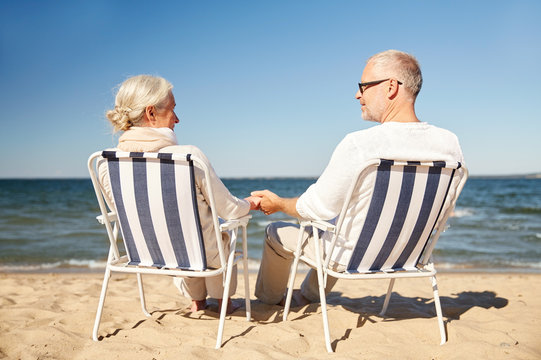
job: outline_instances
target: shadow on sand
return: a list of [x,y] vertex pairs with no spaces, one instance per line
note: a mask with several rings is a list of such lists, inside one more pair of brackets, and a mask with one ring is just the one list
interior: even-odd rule
[[[378,296],[367,296],[360,298],[351,298],[343,295],[343,293],[334,291],[327,295],[328,310],[334,307],[340,307],[348,311],[359,314],[357,327],[361,327],[367,322],[374,323],[380,321],[395,321],[419,318],[432,318],[436,316],[433,298],[413,297],[405,297],[396,292],[392,293],[388,309],[384,318],[379,315],[384,302],[385,294]],[[508,305],[508,299],[497,297],[495,292],[491,291],[476,292],[465,291],[451,296],[440,296],[445,324],[447,324],[454,320],[459,320],[461,315],[475,307],[480,307],[486,309],[494,308],[499,309]],[[153,311],[153,318],[140,319],[132,328],[136,328],[149,320],[160,323],[165,317],[173,315],[204,321],[216,321],[219,317],[217,304],[211,303],[207,309],[192,314],[188,309],[168,309]],[[268,305],[256,300],[252,300],[252,324],[248,323],[247,328],[244,332],[233,337],[243,336],[255,329],[255,324],[261,324],[278,323],[282,321],[283,307],[278,305]],[[296,315],[292,321],[298,321],[320,311],[320,303],[314,303],[308,305],[297,307],[292,306],[291,313]],[[226,317],[245,317],[245,309],[242,305],[238,310]],[[118,328],[113,332],[99,338],[115,336],[124,329]],[[351,329],[348,329],[342,338],[334,342],[347,339]],[[231,338],[223,340],[228,343]],[[244,303],[239,300],[239,305]]]

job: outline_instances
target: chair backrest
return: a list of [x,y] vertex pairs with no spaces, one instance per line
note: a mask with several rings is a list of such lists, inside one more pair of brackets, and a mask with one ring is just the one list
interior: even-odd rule
[[203,238],[197,202],[194,166],[194,160],[198,161],[189,154],[149,153],[103,151],[102,155],[107,163],[111,189],[123,239],[130,265],[175,268],[190,270],[203,270],[207,268]]
[[[426,263],[462,188],[467,177],[467,169],[458,162],[453,163],[440,161],[427,162],[386,160],[381,159],[373,162],[360,172],[351,187],[346,202],[349,203],[356,188],[360,187],[368,173],[375,177],[368,209],[365,217],[361,220],[360,233],[352,235],[357,239],[347,266],[347,272],[354,273],[384,270],[390,271],[415,268],[421,262]],[[337,223],[340,227],[350,204],[345,204]]]

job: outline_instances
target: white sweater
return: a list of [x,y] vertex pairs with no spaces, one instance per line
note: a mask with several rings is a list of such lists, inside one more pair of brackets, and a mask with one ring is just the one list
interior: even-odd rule
[[[389,122],[367,129],[348,134],[336,148],[326,168],[315,184],[311,185],[303,195],[298,199],[296,207],[297,211],[304,219],[314,219],[331,220],[337,217],[345,200],[346,192],[355,176],[365,162],[372,159],[381,159],[424,161],[435,161],[435,160],[464,162],[463,155],[456,135],[449,131],[424,123],[407,123]],[[349,259],[355,239],[347,235],[360,233],[360,227],[361,221],[346,217],[341,233],[341,238],[348,240],[341,245],[346,250],[336,261],[346,266]],[[356,207],[359,211],[368,204],[361,201]],[[330,236],[325,233],[324,240],[330,240]]]

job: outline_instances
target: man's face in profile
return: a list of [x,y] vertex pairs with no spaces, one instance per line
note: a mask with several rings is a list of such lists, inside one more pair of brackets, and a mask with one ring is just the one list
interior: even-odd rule
[[[382,91],[386,88],[382,85],[386,82],[382,82],[381,84],[369,85],[364,88],[362,95],[360,90],[357,91],[356,97],[359,101],[361,105],[362,118],[367,121],[381,122],[382,117],[385,109],[385,102],[384,104],[385,97]],[[368,63],[363,71],[363,74],[361,78],[362,83],[379,80],[381,79],[375,73],[372,64]]]

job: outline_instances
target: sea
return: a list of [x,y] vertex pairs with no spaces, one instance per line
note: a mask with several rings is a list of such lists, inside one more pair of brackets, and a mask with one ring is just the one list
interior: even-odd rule
[[[103,227],[96,220],[99,210],[90,179],[0,179],[0,272],[94,272],[103,271],[108,251],[108,240]],[[449,219],[446,231],[441,235],[433,255],[437,270],[443,271],[541,272],[541,178],[510,178],[470,177],[458,201],[453,217]],[[253,190],[269,189],[284,197],[295,197],[303,193],[317,179],[313,178],[251,178],[247,179],[223,179],[232,194],[244,198]],[[266,216],[259,212],[252,212],[253,217],[248,225],[248,252],[251,270],[256,270],[262,253],[265,227],[271,222],[281,220],[296,222],[282,212]]]

